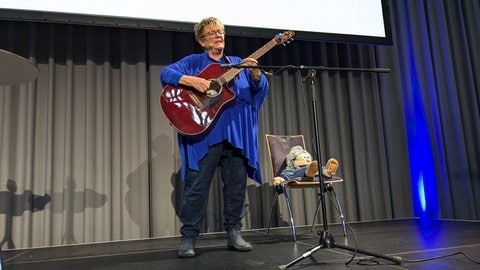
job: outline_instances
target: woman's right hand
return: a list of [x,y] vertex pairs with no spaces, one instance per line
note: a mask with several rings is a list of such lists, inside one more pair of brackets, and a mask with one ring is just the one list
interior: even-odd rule
[[206,80],[206,79],[194,76],[184,75],[180,78],[179,84],[185,85],[193,88],[202,93],[205,93],[210,87],[210,80]]

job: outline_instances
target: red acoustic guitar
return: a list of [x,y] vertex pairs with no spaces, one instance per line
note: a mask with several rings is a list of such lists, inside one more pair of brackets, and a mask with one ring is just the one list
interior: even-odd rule
[[[195,76],[210,80],[210,89],[205,93],[201,93],[192,88],[181,86],[176,87],[171,85],[164,86],[160,96],[160,102],[162,110],[169,120],[172,125],[180,133],[184,135],[195,136],[200,136],[207,131],[214,124],[216,119],[226,107],[234,101],[235,97],[235,93],[228,88],[227,84],[238,74],[244,69],[242,68],[223,69],[220,64],[215,63],[207,66],[203,71]],[[282,44],[290,40],[294,34],[293,30],[277,34],[274,38],[248,57],[250,58],[257,59],[263,55],[276,45]]]

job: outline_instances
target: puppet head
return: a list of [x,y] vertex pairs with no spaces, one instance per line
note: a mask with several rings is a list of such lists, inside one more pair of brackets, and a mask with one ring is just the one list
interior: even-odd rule
[[312,162],[312,157],[310,153],[302,148],[303,147],[298,145],[293,147],[292,147],[289,153],[287,154],[286,159],[286,168],[300,167],[307,166]]

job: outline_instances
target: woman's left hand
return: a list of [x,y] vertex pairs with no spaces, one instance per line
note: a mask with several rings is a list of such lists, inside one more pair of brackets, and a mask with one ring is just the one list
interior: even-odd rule
[[[256,81],[260,80],[261,71],[257,68],[249,68],[249,71],[254,80]],[[250,58],[245,58],[242,62],[241,64],[243,65],[250,66],[256,66],[258,65],[258,61],[256,59]]]

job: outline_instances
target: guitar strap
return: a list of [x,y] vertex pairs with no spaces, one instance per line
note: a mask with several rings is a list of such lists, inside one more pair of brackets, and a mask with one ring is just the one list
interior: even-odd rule
[[[227,64],[233,64],[230,59],[227,55],[224,55],[225,60]],[[237,74],[234,79],[239,79],[239,74]]]
[[232,64],[231,60],[230,59],[227,55],[224,55],[225,60],[227,64]]

